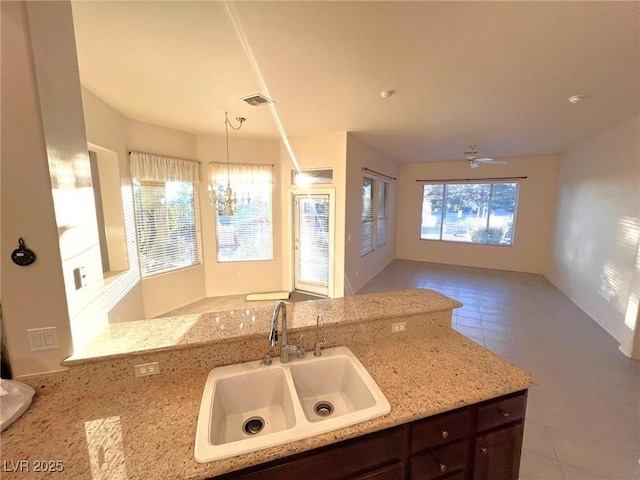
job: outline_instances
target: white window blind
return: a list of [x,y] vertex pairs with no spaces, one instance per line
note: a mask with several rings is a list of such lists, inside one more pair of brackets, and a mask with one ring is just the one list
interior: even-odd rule
[[388,213],[387,187],[388,183],[382,180],[378,180],[377,185],[377,211],[376,238],[377,240],[376,247],[379,247],[387,243]]
[[305,197],[300,196],[295,203],[298,210],[298,229],[296,233],[296,252],[299,256],[296,266],[297,270],[297,278],[303,283],[328,285],[329,275],[329,204],[328,197],[311,196]]
[[362,196],[362,221],[361,244],[361,255],[365,255],[373,251],[374,233],[374,198],[373,194],[374,184],[374,180],[367,177],[363,177]]
[[133,180],[136,230],[141,275],[145,277],[194,265],[201,262],[200,245],[200,224],[197,185],[199,181],[199,162],[172,158],[137,152],[130,152],[130,163]]
[[141,274],[144,277],[194,265],[200,263],[197,190],[192,183],[171,181],[165,182],[141,182],[134,179],[134,196],[137,237]]
[[272,197],[273,165],[230,164],[230,168],[225,164],[210,162],[212,180],[216,192],[230,184],[232,188],[239,198],[246,196],[250,196],[250,201],[232,216],[216,211],[216,230],[217,258],[218,262],[252,261],[269,260],[273,259],[272,220]]

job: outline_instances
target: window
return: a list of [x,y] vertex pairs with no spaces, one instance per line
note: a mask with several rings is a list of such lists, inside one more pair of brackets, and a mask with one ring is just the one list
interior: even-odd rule
[[425,184],[423,188],[421,234],[421,239],[497,245],[512,245],[519,186],[517,182],[502,182],[498,183],[479,183],[475,184],[465,183]]
[[364,176],[363,178],[362,197],[362,221],[361,254],[362,256],[387,243],[388,227],[388,183],[380,179],[376,179]]
[[333,183],[333,169],[317,169],[315,170],[304,170],[300,171],[294,170],[291,171],[292,179],[292,184],[300,186],[306,186],[316,184],[329,184]]
[[212,176],[216,184],[216,191],[226,187],[228,181],[239,198],[249,195],[250,201],[232,215],[216,211],[216,232],[217,258],[218,262],[257,261],[273,259],[272,222],[272,199],[273,165],[253,165],[231,164],[229,173],[227,164],[221,164],[211,162]]
[[200,263],[200,255],[197,238],[198,234],[196,226],[197,192],[192,183],[186,182],[169,181],[164,183],[142,182],[134,179],[134,196],[137,237],[141,271],[143,277],[191,266]]
[[199,207],[197,189],[199,178],[199,162],[182,160],[135,152],[130,154],[133,183],[137,243],[142,278],[153,275],[199,264],[201,260],[199,232]]

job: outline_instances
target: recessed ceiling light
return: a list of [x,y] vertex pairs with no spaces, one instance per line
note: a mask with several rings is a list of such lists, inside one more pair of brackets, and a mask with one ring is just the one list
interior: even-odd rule
[[568,100],[571,104],[575,104],[582,100],[585,96],[586,95],[574,95],[570,97],[569,96]]
[[396,91],[390,90],[387,90],[380,92],[381,97],[387,99],[391,97],[395,92]]

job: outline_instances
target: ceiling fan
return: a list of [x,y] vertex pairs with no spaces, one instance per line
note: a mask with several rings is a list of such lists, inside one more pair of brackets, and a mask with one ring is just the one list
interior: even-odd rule
[[472,144],[468,146],[470,147],[470,151],[464,152],[465,158],[470,168],[478,168],[481,163],[486,164],[506,164],[509,162],[503,161],[495,160],[491,158],[478,158],[477,155],[476,145]]

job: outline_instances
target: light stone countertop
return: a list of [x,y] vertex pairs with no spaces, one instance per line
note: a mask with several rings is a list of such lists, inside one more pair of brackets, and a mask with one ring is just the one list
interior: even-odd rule
[[[111,324],[81,351],[75,353],[63,363],[68,366],[101,360],[120,358],[143,352],[157,352],[227,342],[231,336],[236,340],[268,332],[275,301],[272,306],[250,307],[220,312],[212,312]],[[453,309],[463,306],[459,302],[430,289],[409,289],[398,291],[292,303],[287,302],[288,326],[290,330],[314,329],[316,325],[316,315],[322,314],[327,328],[337,324],[368,322],[388,318],[399,317]]]
[[[383,340],[356,339],[348,345],[376,381],[392,406],[390,414],[355,425],[287,444],[201,465],[194,460],[195,431],[201,396],[209,368],[136,379],[136,383],[112,382],[86,390],[63,388],[36,397],[28,411],[0,435],[3,479],[51,479],[106,480],[203,479],[387,428],[528,388],[536,383],[533,377],[460,334],[447,327],[430,329],[428,334],[396,334]],[[396,299],[408,300],[407,314],[414,314],[425,309],[423,301],[431,295],[416,291],[395,292]],[[367,296],[371,311],[398,310],[391,295]],[[36,461],[57,461],[63,470],[55,473],[35,472]],[[346,300],[336,303],[356,316],[366,314],[359,302]],[[444,310],[459,306],[456,302],[437,294],[437,302]],[[319,306],[300,304],[302,309],[318,310]],[[319,307],[338,308],[334,300]]]

